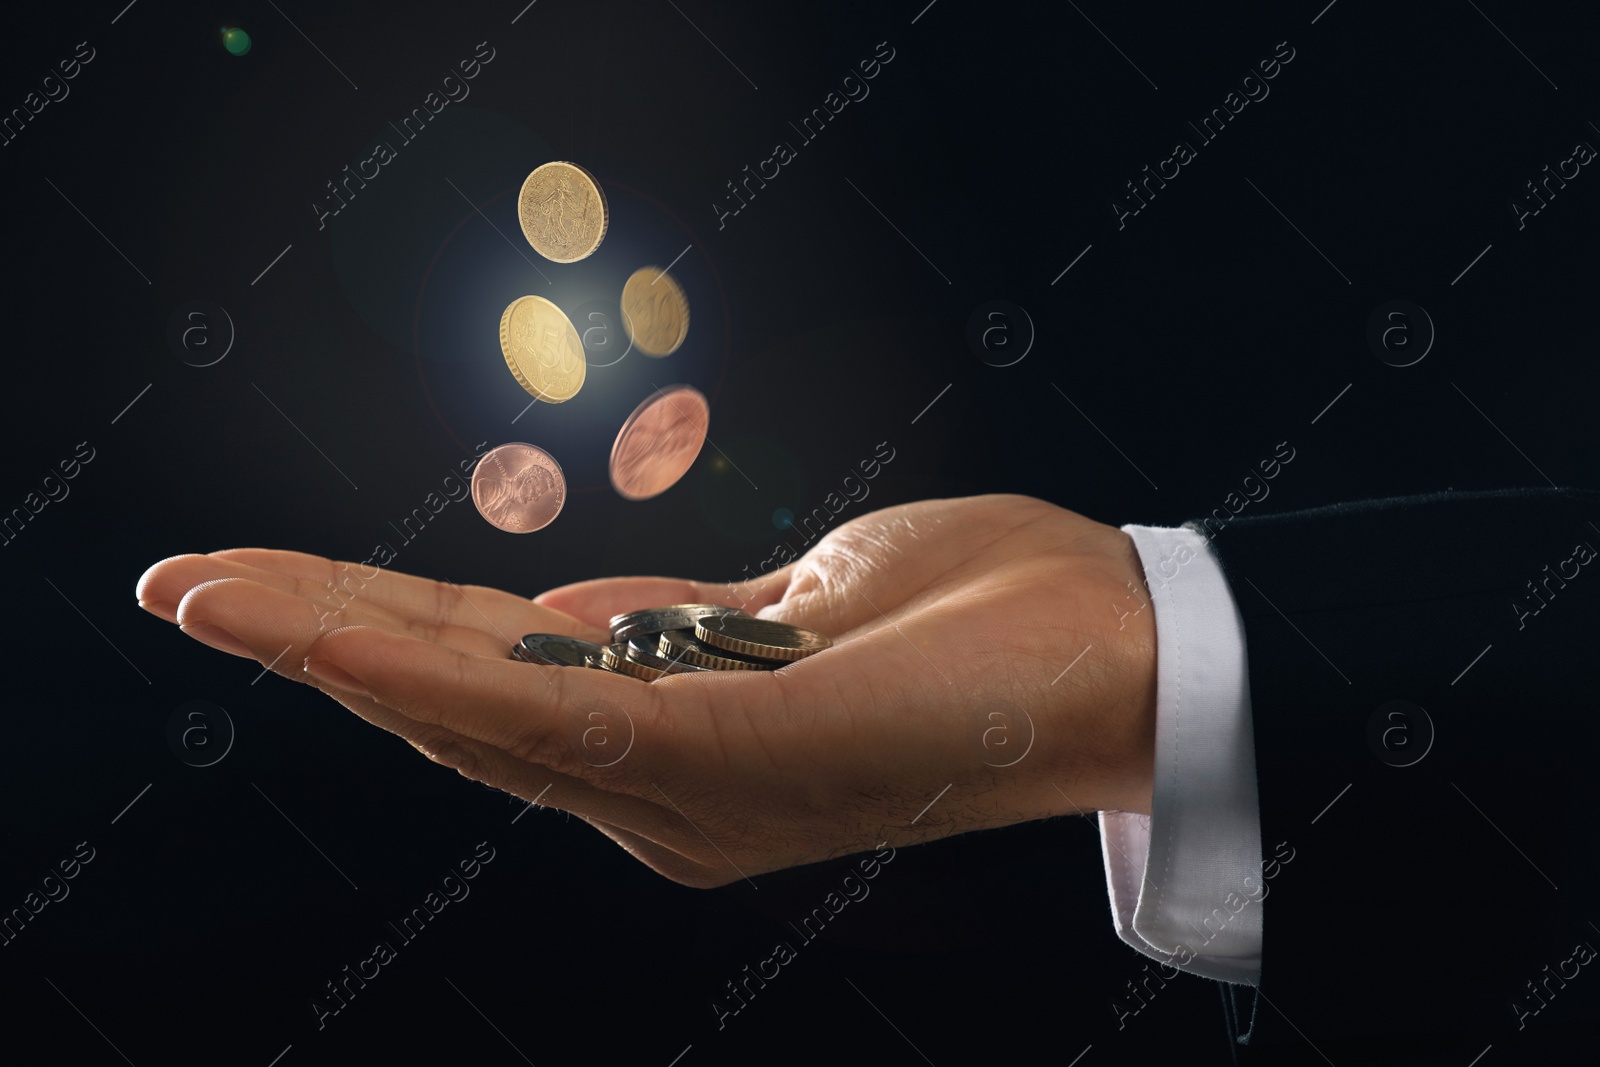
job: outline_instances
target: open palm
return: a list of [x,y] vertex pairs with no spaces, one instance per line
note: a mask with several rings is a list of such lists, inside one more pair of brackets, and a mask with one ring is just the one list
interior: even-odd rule
[[[1122,532],[1036,499],[1016,495],[917,502],[870,513],[832,530],[799,559],[760,579],[734,584],[654,577],[602,578],[554,589],[533,599],[481,586],[461,586],[285,551],[245,549],[172,557],[150,568],[137,585],[141,604],[198,639],[319,688],[367,720],[403,737],[430,758],[495,787],[584,817],[658,872],[686,885],[706,886],[881,845],[899,845],[1047,816],[1106,808],[1149,812],[1154,733],[1155,635],[1152,611],[1127,611],[1146,600],[1136,551]],[[649,683],[596,670],[537,666],[507,658],[525,632],[561,633],[603,643],[613,614],[674,603],[723,603],[828,634],[835,646],[778,670],[674,674]]]

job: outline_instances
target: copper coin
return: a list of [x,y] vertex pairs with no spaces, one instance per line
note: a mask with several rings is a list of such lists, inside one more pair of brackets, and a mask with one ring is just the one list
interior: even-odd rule
[[482,457],[473,473],[471,486],[474,503],[483,518],[498,529],[514,533],[534,532],[550,524],[560,512],[565,501],[566,483],[561,467],[550,454],[534,445],[519,442],[503,444],[491,450]]
[[692,466],[701,449],[709,423],[709,407],[705,397],[697,390],[687,385],[674,385],[659,390],[639,405],[625,422],[615,441],[610,460],[610,475],[613,486],[620,495],[631,500],[644,500],[660,494],[676,483]]

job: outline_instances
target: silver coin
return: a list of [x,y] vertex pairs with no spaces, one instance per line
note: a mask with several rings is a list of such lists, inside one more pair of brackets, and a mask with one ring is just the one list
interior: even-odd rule
[[686,662],[681,657],[675,659],[662,656],[658,651],[658,633],[640,633],[629,638],[624,646],[626,657],[633,662],[647,666],[666,673],[695,673],[707,671],[711,669]]
[[786,664],[773,660],[764,660],[737,654],[720,649],[699,640],[691,629],[666,630],[660,634],[658,640],[658,654],[671,659],[681,659],[698,666],[719,670],[775,670]]
[[591,656],[598,664],[601,652],[600,645],[563,635],[547,634],[527,634],[513,650],[513,655],[526,662],[542,665],[588,667]]
[[736,608],[721,605],[687,604],[647,609],[618,615],[610,620],[612,642],[627,641],[637,634],[658,634],[667,630],[692,630],[696,622],[709,617],[724,615],[736,615],[748,617],[748,613]]
[[617,643],[604,647],[600,667],[612,673],[621,674],[647,681],[653,681],[663,676],[668,672],[627,657],[627,645],[623,643]]
[[696,638],[709,646],[751,658],[795,661],[832,647],[832,641],[824,635],[780,621],[755,618],[737,618],[723,617],[702,620],[696,623],[694,630]]

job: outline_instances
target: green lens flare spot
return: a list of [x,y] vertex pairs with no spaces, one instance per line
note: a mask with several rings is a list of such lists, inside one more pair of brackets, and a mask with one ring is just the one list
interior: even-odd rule
[[222,40],[225,49],[234,56],[242,56],[249,52],[252,46],[252,41],[248,33],[238,28],[230,28],[223,31]]

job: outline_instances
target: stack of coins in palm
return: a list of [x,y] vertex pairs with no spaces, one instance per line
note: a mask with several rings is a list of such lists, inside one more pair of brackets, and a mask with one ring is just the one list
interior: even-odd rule
[[[661,388],[642,401],[621,427],[610,458],[611,481],[618,494],[629,500],[644,500],[666,491],[688,471],[699,454],[710,419],[706,397],[688,385]],[[609,225],[609,208],[598,179],[577,164],[558,160],[538,166],[526,179],[518,197],[518,217],[524,237],[539,254],[554,263],[571,264],[589,257],[600,247]],[[508,305],[498,325],[501,351],[513,379],[535,400],[557,405],[575,397],[585,382],[587,366],[583,344],[572,322],[559,306],[544,297],[528,294]],[[474,473],[473,496],[481,516],[506,532],[525,533],[542,529],[558,515],[566,496],[565,474],[550,452],[525,442],[512,442],[496,448]],[[647,266],[634,271],[622,288],[619,307],[630,346],[653,358],[671,355],[685,342],[689,323],[688,300],[680,283],[661,267]]]
[[718,605],[673,605],[621,614],[610,621],[611,643],[603,646],[563,635],[528,634],[512,650],[510,657],[541,665],[589,667],[651,681],[668,674],[726,670],[774,670],[829,648],[833,644],[828,637],[790,624],[757,618],[739,609]]

